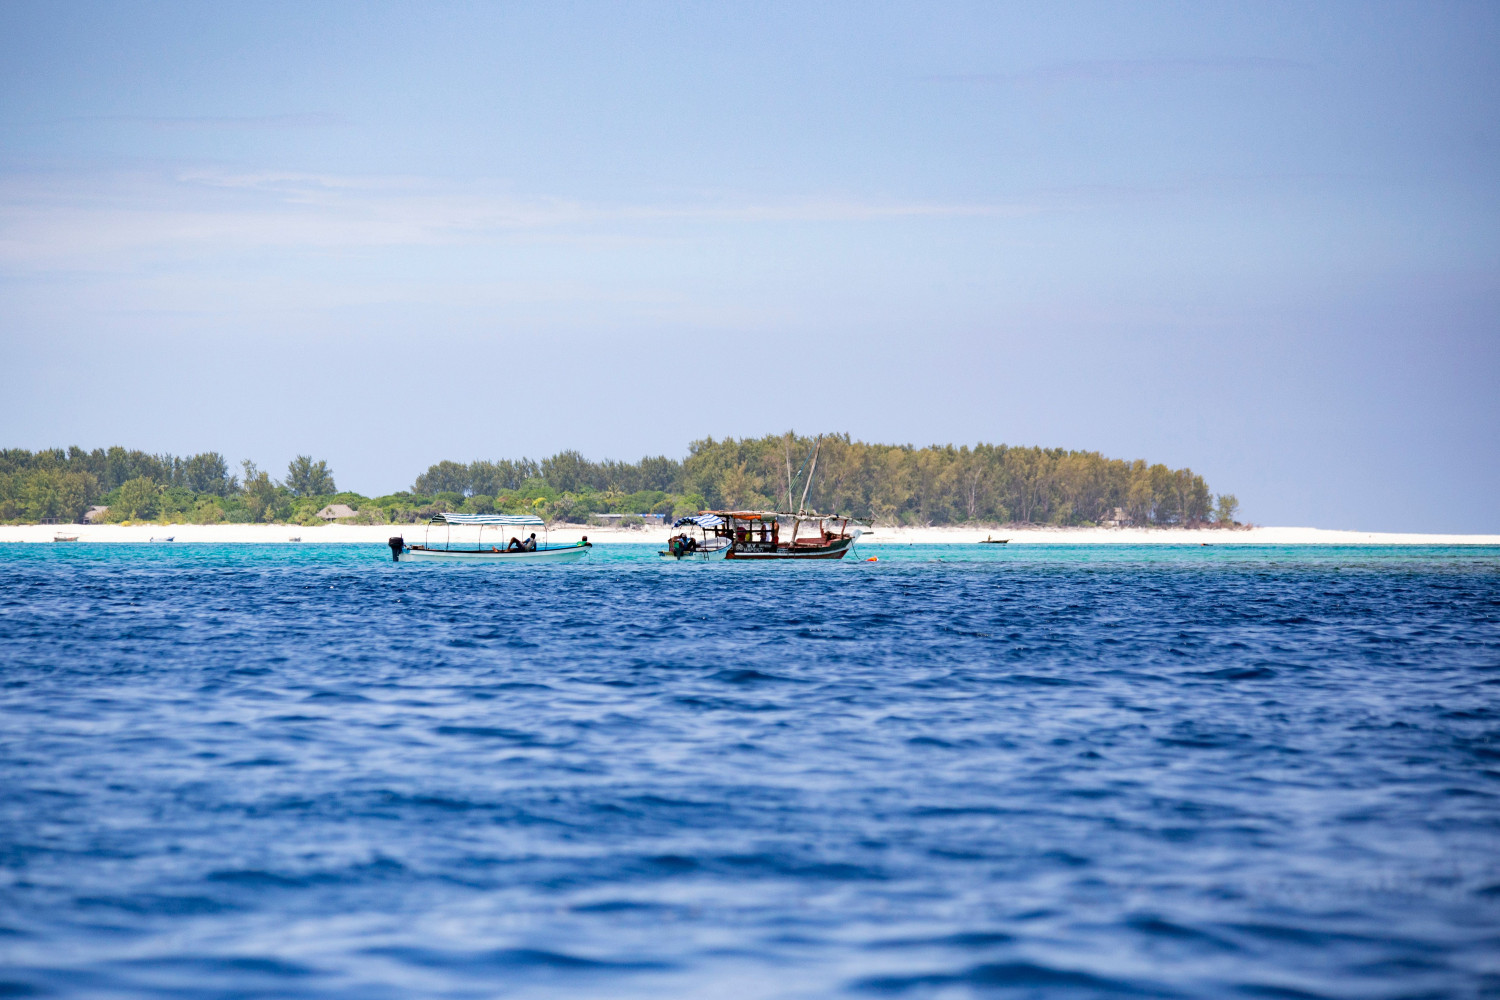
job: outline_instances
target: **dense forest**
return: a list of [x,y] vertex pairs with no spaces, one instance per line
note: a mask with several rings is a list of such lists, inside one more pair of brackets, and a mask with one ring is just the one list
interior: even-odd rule
[[635,462],[591,461],[571,450],[539,460],[440,461],[418,476],[410,491],[374,498],[338,491],[327,463],[299,455],[279,481],[247,461],[235,472],[217,452],[183,458],[116,449],[0,450],[0,520],[10,522],[75,521],[96,506],[105,521],[318,523],[317,512],[328,504],[346,504],[356,523],[413,523],[440,511],[536,513],[550,521],[584,523],[603,513],[679,515],[705,508],[797,508],[806,489],[806,507],[890,524],[1012,523],[1086,525],[1117,518],[1144,525],[1232,524],[1238,504],[1232,495],[1213,496],[1203,478],[1190,470],[1115,459],[1091,452],[998,445],[917,447],[869,444],[827,434],[818,450],[815,439],[789,434],[756,438],[695,441],[682,461],[658,455]]

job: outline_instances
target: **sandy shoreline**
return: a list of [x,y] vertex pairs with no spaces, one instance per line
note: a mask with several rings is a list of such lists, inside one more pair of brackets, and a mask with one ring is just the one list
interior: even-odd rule
[[[961,527],[897,528],[878,526],[861,543],[888,544],[974,544],[987,537],[1008,539],[1011,545],[1119,545],[1124,544],[1307,545],[1500,545],[1500,535],[1365,532],[1297,527],[1261,527],[1239,530],[1064,528],[985,529]],[[0,526],[0,543],[51,543],[57,534],[77,535],[80,543],[101,542],[139,543],[170,536],[175,542],[230,543],[331,543],[384,544],[389,537],[402,533],[410,542],[423,538],[424,525],[323,525],[312,527],[285,525],[218,524],[214,525],[47,525]],[[564,525],[550,530],[551,543],[572,543],[587,535],[594,543],[662,545],[669,533],[666,529],[629,529]]]

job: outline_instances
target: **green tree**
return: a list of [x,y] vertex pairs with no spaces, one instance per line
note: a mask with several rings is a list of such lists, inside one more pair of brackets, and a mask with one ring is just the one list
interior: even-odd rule
[[760,494],[761,478],[748,470],[746,462],[740,462],[721,473],[718,488],[721,499],[727,509],[745,509],[768,505],[769,501]]
[[[417,477],[413,487],[413,492],[428,495],[444,492],[467,494],[474,491],[474,485],[469,466],[458,462],[443,460],[432,466],[423,474]],[[492,485],[494,479],[501,478],[491,469],[486,469],[486,486]]]
[[260,471],[252,461],[242,462],[244,474],[241,494],[243,505],[251,523],[270,523],[285,519],[291,513],[291,503],[284,497],[282,488],[269,478],[267,473]]
[[541,476],[554,488],[562,492],[577,492],[587,487],[600,488],[605,484],[598,481],[601,477],[597,476],[594,464],[585,459],[578,451],[567,450],[541,462]]
[[1220,494],[1217,498],[1215,514],[1217,522],[1224,525],[1231,525],[1235,523],[1234,519],[1239,507],[1239,503],[1236,496],[1232,494]]
[[87,508],[89,497],[93,495],[95,486],[92,476],[84,472],[72,472],[55,469],[43,469],[33,473],[24,480],[19,504],[21,516],[26,520],[35,522],[50,519],[69,522],[78,520]]
[[230,475],[228,465],[223,456],[216,452],[208,452],[191,457],[180,464],[182,484],[196,493],[209,494],[221,497],[226,496],[236,488],[237,483],[234,477]]
[[148,477],[141,476],[126,481],[119,486],[114,502],[110,506],[110,512],[116,519],[134,519],[149,518],[156,515],[159,491],[157,484]]
[[332,473],[324,460],[314,462],[310,456],[300,455],[289,463],[285,486],[296,497],[329,495],[337,492]]

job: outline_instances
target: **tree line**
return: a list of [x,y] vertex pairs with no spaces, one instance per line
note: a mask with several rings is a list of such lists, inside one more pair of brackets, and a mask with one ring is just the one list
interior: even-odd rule
[[410,490],[375,498],[338,490],[328,463],[299,455],[279,481],[247,460],[235,473],[222,455],[212,452],[186,457],[111,449],[0,450],[0,520],[9,522],[76,521],[93,506],[107,506],[106,520],[317,523],[316,511],[331,503],[345,503],[361,523],[412,523],[439,511],[535,513],[551,521],[584,523],[603,513],[681,515],[703,509],[797,509],[806,497],[806,507],[892,524],[1006,523],[1084,525],[1123,519],[1141,525],[1233,524],[1238,504],[1232,495],[1213,496],[1203,478],[1189,469],[1108,458],[1094,451],[982,444],[971,447],[867,444],[840,433],[815,439],[789,433],[755,438],[694,441],[683,459],[652,455],[637,462],[591,461],[572,449],[546,458],[437,462],[416,478]]
[[1130,522],[1146,525],[1232,523],[1239,504],[1231,494],[1215,497],[1202,477],[1189,469],[1108,458],[1092,451],[982,444],[971,447],[867,444],[841,434],[822,436],[820,449],[813,438],[791,434],[755,438],[694,441],[682,461],[658,455],[635,462],[593,462],[570,450],[542,460],[439,461],[414,481],[414,494],[443,493],[500,504],[530,483],[542,483],[559,493],[564,505],[609,504],[601,510],[632,506],[631,512],[678,512],[684,508],[743,509],[796,509],[806,495],[807,507],[890,523],[943,525],[969,522],[1074,525],[1098,524],[1120,513]]
[[184,457],[114,447],[89,451],[75,447],[32,452],[22,449],[0,449],[0,520],[8,523],[69,522],[80,520],[92,506],[108,507],[106,521],[157,520],[202,523],[304,520],[337,490],[328,463],[300,455],[289,464],[286,477],[276,481],[250,461],[242,462],[237,475],[223,456],[215,451]]

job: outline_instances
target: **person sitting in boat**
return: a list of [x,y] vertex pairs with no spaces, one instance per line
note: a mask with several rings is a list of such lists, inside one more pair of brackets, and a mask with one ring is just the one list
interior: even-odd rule
[[509,541],[506,550],[508,552],[516,552],[525,551],[522,541],[514,535]]
[[528,552],[533,552],[537,550],[537,538],[535,533],[533,532],[526,541],[522,543],[521,550]]

